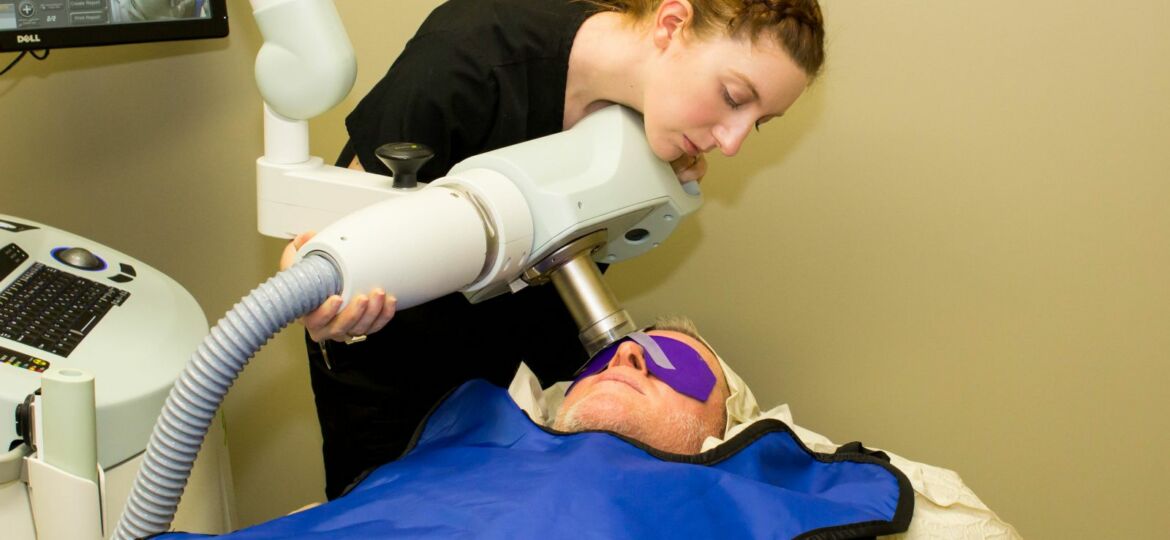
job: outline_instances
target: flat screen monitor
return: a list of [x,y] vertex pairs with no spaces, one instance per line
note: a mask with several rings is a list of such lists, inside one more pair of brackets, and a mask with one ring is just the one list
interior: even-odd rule
[[226,0],[0,0],[0,51],[34,50],[171,40],[222,37],[228,34]]

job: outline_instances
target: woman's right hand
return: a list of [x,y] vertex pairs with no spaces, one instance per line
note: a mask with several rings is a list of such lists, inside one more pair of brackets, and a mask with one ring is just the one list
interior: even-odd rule
[[[377,287],[367,295],[363,294],[354,297],[344,310],[340,309],[343,299],[337,295],[330,296],[316,309],[300,319],[313,341],[319,343],[325,340],[349,342],[380,330],[392,319],[396,311],[396,298]],[[315,235],[315,232],[306,232],[295,237],[285,248],[281,256],[280,265],[281,270],[288,268],[296,259],[296,252]]]
[[698,154],[694,156],[685,154],[671,162],[672,168],[678,178],[680,183],[695,182],[701,182],[707,171],[707,164],[704,154]]

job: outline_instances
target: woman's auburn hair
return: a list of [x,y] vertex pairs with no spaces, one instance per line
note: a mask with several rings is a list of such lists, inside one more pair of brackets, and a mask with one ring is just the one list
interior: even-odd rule
[[[698,37],[708,37],[717,33],[736,38],[746,37],[754,43],[762,37],[770,38],[783,47],[811,81],[820,71],[825,59],[824,46],[824,25],[822,13],[817,0],[685,0],[691,5],[693,16],[690,29]],[[663,0],[580,0],[604,10],[622,13],[638,23],[654,15]]]

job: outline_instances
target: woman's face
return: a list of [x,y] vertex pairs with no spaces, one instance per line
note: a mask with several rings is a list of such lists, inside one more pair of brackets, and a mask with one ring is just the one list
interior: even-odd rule
[[672,161],[686,155],[695,155],[717,149],[727,156],[735,155],[749,133],[772,118],[782,115],[799,97],[809,82],[806,74],[774,40],[762,37],[753,45],[749,40],[726,37],[699,40],[689,34],[676,33],[655,57],[645,89],[643,112],[647,137],[654,152],[661,160]]

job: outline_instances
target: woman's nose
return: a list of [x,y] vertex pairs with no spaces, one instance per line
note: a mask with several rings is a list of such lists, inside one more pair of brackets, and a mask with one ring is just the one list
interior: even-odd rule
[[722,154],[728,157],[736,155],[740,149],[742,144],[751,130],[752,123],[738,120],[734,120],[726,124],[722,124],[716,127],[713,133],[716,143]]
[[644,372],[646,371],[646,367],[643,348],[634,341],[625,341],[619,345],[613,357],[609,363],[609,367],[621,365],[625,365]]

